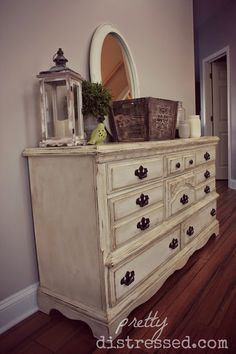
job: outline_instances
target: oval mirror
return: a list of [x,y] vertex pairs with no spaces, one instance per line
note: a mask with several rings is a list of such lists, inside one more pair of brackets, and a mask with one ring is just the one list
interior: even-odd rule
[[90,51],[90,77],[92,82],[98,82],[103,84],[112,93],[113,100],[117,100],[140,97],[139,85],[136,67],[129,47],[124,38],[119,31],[110,24],[101,24],[96,30],[92,39]]

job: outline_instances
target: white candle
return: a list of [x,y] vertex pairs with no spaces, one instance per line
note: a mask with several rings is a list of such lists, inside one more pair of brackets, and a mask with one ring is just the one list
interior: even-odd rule
[[69,135],[68,122],[68,120],[57,120],[55,126],[55,136],[59,138],[66,137],[70,136]]

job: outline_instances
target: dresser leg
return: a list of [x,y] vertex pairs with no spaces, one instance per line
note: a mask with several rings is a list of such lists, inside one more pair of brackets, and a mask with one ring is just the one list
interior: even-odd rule
[[112,340],[119,335],[122,329],[119,326],[120,322],[122,321],[124,316],[117,318],[109,323],[106,317],[106,314],[102,312],[94,313],[94,317],[90,316],[85,309],[81,309],[77,306],[66,302],[60,299],[55,296],[45,293],[44,290],[39,287],[37,297],[39,310],[49,315],[52,310],[56,310],[63,314],[67,318],[75,320],[80,320],[86,323],[90,328],[94,337],[101,340],[100,345],[102,341],[108,341]]

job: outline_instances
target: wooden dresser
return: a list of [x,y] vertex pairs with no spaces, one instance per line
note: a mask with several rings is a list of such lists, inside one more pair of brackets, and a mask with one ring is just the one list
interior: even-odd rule
[[215,154],[218,137],[203,137],[194,139],[179,139],[167,141],[135,143],[117,143],[98,146],[86,146],[71,148],[34,148],[24,150],[24,156],[28,156],[34,222],[40,281],[38,296],[39,309],[46,313],[55,308],[69,318],[83,320],[90,326],[95,337],[106,336],[117,336],[116,330],[120,322],[136,307],[150,298],[173,272],[182,267],[196,250],[202,247],[213,234],[218,235],[219,227],[216,217],[216,201],[218,196],[215,190]]

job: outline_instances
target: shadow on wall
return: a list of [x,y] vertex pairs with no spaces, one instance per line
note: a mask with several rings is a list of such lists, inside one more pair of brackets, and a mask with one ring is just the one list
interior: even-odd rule
[[41,118],[40,114],[39,93],[39,85],[37,81],[35,81],[33,85],[33,89],[29,91],[25,90],[23,99],[24,105],[24,118],[25,128],[24,126],[26,146],[38,146],[38,144],[41,138]]

